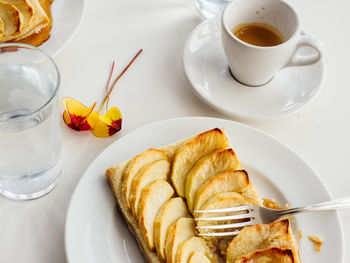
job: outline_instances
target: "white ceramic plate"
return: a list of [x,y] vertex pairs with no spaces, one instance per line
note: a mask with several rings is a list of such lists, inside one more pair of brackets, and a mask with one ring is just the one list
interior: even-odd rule
[[[324,79],[324,64],[322,60],[315,64],[307,66],[286,68],[278,72],[274,78],[268,83],[258,87],[251,87],[243,85],[234,79],[229,72],[228,63],[224,53],[221,41],[221,27],[219,18],[214,18],[203,22],[194,29],[188,38],[184,47],[183,60],[183,64],[184,70],[194,92],[201,100],[214,109],[228,115],[244,120],[260,121],[271,120],[287,116],[299,111],[303,106],[312,101],[319,91]],[[314,53],[309,49],[303,49],[301,52],[305,54]]]
[[[65,239],[66,252],[69,263],[93,263],[102,262],[106,263],[125,262],[145,262],[135,240],[128,229],[117,209],[114,198],[104,175],[106,168],[132,157],[151,147],[157,147],[171,143],[200,132],[216,127],[224,127],[231,142],[242,163],[243,168],[247,170],[251,179],[263,197],[274,198],[282,204],[287,203],[292,206],[300,205],[330,200],[330,195],[326,188],[312,169],[294,152],[277,140],[262,132],[246,125],[226,120],[209,118],[181,118],[158,122],[139,129],[127,135],[115,142],[97,157],[83,175],[72,197],[66,220]],[[304,237],[300,240],[300,249],[303,262],[334,263],[343,263],[343,235],[339,215],[335,212],[321,212],[316,214],[306,214],[298,215],[294,227],[302,231]],[[325,242],[320,253],[314,253],[312,244],[305,235],[323,235]]]
[[57,55],[71,40],[74,36],[80,27],[85,9],[85,0],[55,0],[52,4],[51,8],[53,19],[53,26],[51,32],[50,38],[39,47],[42,50],[47,54],[53,57]]

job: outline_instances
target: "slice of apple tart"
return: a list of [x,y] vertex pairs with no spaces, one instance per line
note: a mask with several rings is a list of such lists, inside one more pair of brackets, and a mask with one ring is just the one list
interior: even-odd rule
[[[118,208],[138,242],[147,262],[188,263],[224,262],[233,263],[247,262],[256,263],[279,262],[284,263],[299,262],[298,249],[290,228],[288,220],[279,221],[268,225],[257,225],[244,228],[236,238],[203,238],[198,236],[198,231],[195,226],[193,211],[199,209],[211,209],[245,205],[249,204],[263,205],[263,201],[250,180],[248,174],[242,167],[226,136],[224,129],[216,128],[175,143],[155,149],[152,148],[128,160],[107,169],[106,175],[117,201]],[[210,224],[199,221],[197,225]],[[211,225],[219,222],[210,222]]]

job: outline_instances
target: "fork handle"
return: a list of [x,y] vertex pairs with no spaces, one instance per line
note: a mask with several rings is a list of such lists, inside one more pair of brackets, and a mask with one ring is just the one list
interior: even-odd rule
[[346,198],[342,198],[330,201],[315,204],[306,206],[287,209],[281,211],[281,216],[294,215],[292,214],[317,211],[332,210],[346,208],[350,208],[350,197],[344,197]]

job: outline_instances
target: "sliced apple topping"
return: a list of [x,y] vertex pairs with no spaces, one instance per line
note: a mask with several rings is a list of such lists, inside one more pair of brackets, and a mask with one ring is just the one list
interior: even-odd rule
[[247,172],[243,170],[228,170],[214,176],[210,178],[197,190],[195,199],[194,210],[200,209],[203,205],[206,202],[217,193],[226,192],[236,192],[240,193],[247,189],[249,185],[249,178]]
[[170,162],[167,160],[158,160],[146,165],[138,171],[134,178],[132,182],[131,187],[129,198],[129,202],[131,205],[132,211],[135,217],[138,217],[137,210],[142,190],[145,187],[150,183],[156,180],[168,180],[169,175],[170,171]]
[[188,261],[188,263],[211,263],[210,259],[203,253],[198,251],[193,252],[190,256],[190,257]]
[[178,248],[179,245],[183,242],[195,236],[195,228],[194,219],[192,218],[185,218],[183,217],[179,219],[168,229],[167,234],[165,246],[165,250],[166,260],[167,263],[175,263],[175,259]]
[[138,208],[139,221],[139,225],[142,232],[148,244],[149,249],[154,250],[154,237],[153,233],[154,227],[154,221],[158,212],[162,205],[172,197],[174,193],[173,189],[169,183],[163,180],[156,180],[145,187],[142,191]]
[[171,199],[164,204],[159,210],[154,222],[154,240],[156,248],[158,255],[161,259],[165,260],[165,244],[167,232],[171,225],[173,225],[179,218],[184,217],[188,217],[189,215],[186,205],[184,201],[181,197],[177,197]]
[[186,192],[186,197],[189,208],[191,212],[193,209],[195,198],[195,194],[198,188],[209,178],[217,174],[226,170],[235,170],[240,169],[240,165],[237,157],[233,150],[230,147],[229,149],[219,150],[212,153],[204,157],[197,162],[193,167],[189,173],[186,178],[185,187]]
[[185,185],[186,177],[189,172],[197,161],[206,155],[214,151],[226,148],[230,145],[228,140],[226,136],[222,130],[217,128],[200,134],[192,139],[183,146],[179,148],[175,154],[171,176],[171,180],[174,186],[176,191],[179,196],[184,197],[185,195]]
[[175,263],[186,263],[188,262],[191,255],[195,252],[201,252],[205,255],[211,254],[210,253],[209,249],[207,246],[205,242],[202,238],[198,237],[193,237],[189,239],[180,244],[177,250],[176,256]]
[[133,159],[131,160],[123,173],[122,180],[122,186],[123,198],[125,205],[127,208],[131,208],[131,206],[129,202],[129,198],[131,186],[133,179],[140,169],[146,165],[155,161],[160,160],[167,160],[168,158],[165,152],[165,151],[152,148],[138,155]]

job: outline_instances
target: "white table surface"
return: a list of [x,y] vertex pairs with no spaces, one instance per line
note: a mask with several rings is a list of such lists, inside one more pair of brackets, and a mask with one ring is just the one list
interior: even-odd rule
[[[97,99],[101,99],[110,64],[114,58],[117,62],[116,67],[119,71],[141,47],[145,51],[118,83],[110,99],[110,105],[118,106],[123,113],[123,130],[118,134],[106,139],[96,138],[90,133],[77,133],[62,124],[64,173],[57,188],[47,196],[38,200],[27,202],[14,202],[0,197],[0,262],[13,263],[19,262],[34,263],[57,263],[66,262],[64,247],[64,227],[67,208],[73,191],[84,171],[97,155],[118,138],[146,124],[174,117],[191,116],[205,116],[223,118],[229,118],[210,109],[192,93],[183,72],[182,63],[183,46],[186,38],[192,30],[200,21],[192,5],[192,0],[112,0],[87,1],[85,17],[80,30],[70,44],[55,58],[62,75],[61,95],[75,98],[87,104],[91,104]],[[339,0],[335,2],[312,0],[296,0],[290,1],[300,15],[303,29],[311,35],[323,41],[328,49],[325,60],[327,74],[323,88],[317,98],[295,115],[285,119],[267,123],[247,123],[271,134],[287,144],[313,167],[331,192],[334,198],[350,196],[350,173],[348,168],[350,153],[350,88],[348,84],[350,53],[349,14],[350,2],[346,0]],[[340,212],[344,228],[345,244],[345,262],[350,262],[350,210]]]

